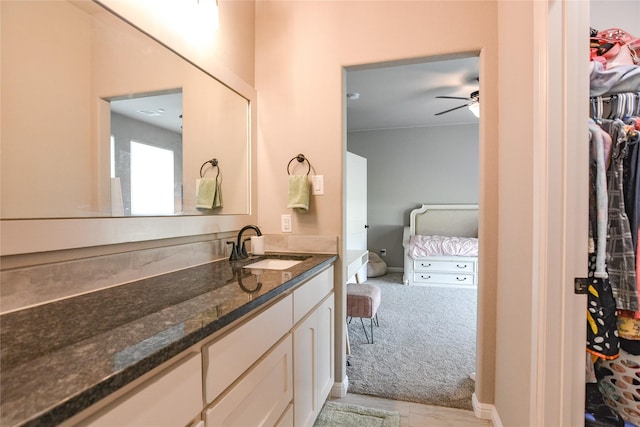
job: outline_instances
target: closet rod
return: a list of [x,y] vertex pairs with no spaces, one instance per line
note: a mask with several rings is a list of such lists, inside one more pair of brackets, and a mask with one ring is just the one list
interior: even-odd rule
[[605,102],[617,99],[618,95],[629,94],[640,98],[640,92],[623,92],[621,93],[620,93],[608,96],[594,96],[590,97],[591,100],[595,100],[600,99]]

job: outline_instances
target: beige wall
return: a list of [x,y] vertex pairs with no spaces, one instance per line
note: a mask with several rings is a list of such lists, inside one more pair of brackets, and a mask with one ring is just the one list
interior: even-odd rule
[[223,68],[229,70],[250,85],[254,85],[254,2],[242,0],[218,0],[220,20],[219,30],[204,33],[195,38],[187,37],[186,33],[194,27],[193,21],[180,21],[168,7],[177,5],[179,11],[186,2],[179,0],[170,0],[160,3],[155,0],[97,0],[114,11],[203,68],[216,72]]
[[[481,126],[480,177],[482,184],[480,202],[484,210],[481,229],[481,286],[485,295],[479,299],[485,330],[479,340],[485,343],[478,356],[484,378],[479,383],[477,393],[482,402],[493,403],[493,354],[496,248],[496,239],[483,237],[497,234],[497,38],[496,2],[490,1],[422,2],[385,1],[331,2],[259,1],[256,6],[256,88],[259,94],[258,141],[258,189],[259,223],[265,233],[280,233],[280,214],[293,213],[293,234],[317,234],[342,235],[342,182],[344,139],[343,118],[343,66],[465,53],[471,55],[481,53],[481,90],[483,94],[483,117]],[[286,164],[297,153],[302,153],[309,158],[317,173],[325,176],[325,195],[312,197],[310,213],[295,213],[286,208],[287,190]]]

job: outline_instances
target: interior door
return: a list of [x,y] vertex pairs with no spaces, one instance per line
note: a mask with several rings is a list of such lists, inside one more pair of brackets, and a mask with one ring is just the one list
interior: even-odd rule
[[346,250],[367,250],[367,159],[347,151],[346,156],[347,165],[346,182]]

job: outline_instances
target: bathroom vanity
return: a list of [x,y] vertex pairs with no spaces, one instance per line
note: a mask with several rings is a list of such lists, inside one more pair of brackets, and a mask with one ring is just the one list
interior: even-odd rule
[[[4,426],[31,425],[55,425],[124,426],[128,425],[207,426],[223,425],[312,426],[334,382],[334,255],[308,254],[268,254],[261,257],[233,262],[221,260],[2,315],[2,395],[0,424]],[[263,258],[298,260],[297,264],[280,270],[243,268]]]

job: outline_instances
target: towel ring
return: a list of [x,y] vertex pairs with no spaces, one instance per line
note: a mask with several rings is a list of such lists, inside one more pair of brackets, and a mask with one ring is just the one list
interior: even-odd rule
[[211,164],[212,167],[216,167],[217,168],[217,172],[216,179],[218,178],[220,173],[220,169],[219,165],[218,160],[214,158],[203,163],[200,169],[200,175],[201,179],[204,175],[203,172],[204,167],[208,164]]
[[298,155],[292,158],[289,162],[287,166],[287,171],[288,175],[291,175],[290,169],[291,163],[296,159],[299,163],[303,163],[305,160],[308,164],[308,170],[306,174],[307,175],[309,175],[311,169],[311,165],[309,160],[302,154],[298,154]]

